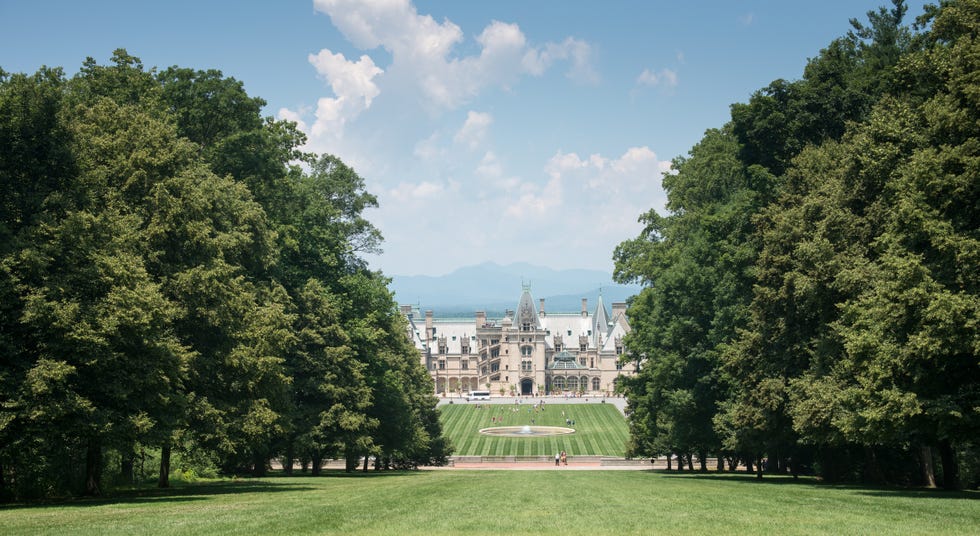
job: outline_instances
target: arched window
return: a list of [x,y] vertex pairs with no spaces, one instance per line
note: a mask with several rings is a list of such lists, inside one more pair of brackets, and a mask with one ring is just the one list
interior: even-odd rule
[[592,379],[592,390],[595,391],[599,391],[601,388],[600,382],[600,378],[599,377],[595,377],[593,378]]
[[552,385],[554,390],[561,391],[565,389],[565,383],[563,377],[558,376],[553,378]]
[[578,378],[573,376],[567,378],[567,389],[570,391],[577,391],[579,386]]

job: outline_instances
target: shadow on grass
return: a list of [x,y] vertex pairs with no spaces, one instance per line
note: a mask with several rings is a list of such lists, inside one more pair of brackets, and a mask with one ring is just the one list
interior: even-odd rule
[[886,498],[893,497],[923,499],[939,499],[980,500],[980,492],[974,491],[951,491],[939,489],[911,488],[839,483],[827,483],[811,476],[801,476],[798,480],[786,475],[768,475],[761,479],[756,478],[755,474],[743,473],[699,473],[668,471],[660,469],[652,471],[666,478],[679,478],[763,485],[795,486],[811,488],[847,490],[866,496]]
[[150,488],[117,490],[107,497],[78,498],[56,501],[48,501],[33,503],[22,503],[7,505],[0,505],[0,511],[22,509],[65,508],[79,508],[119,504],[158,503],[172,503],[202,501],[211,496],[234,494],[293,492],[308,491],[316,488],[288,483],[267,482],[262,480],[230,481],[178,484],[170,488]]
[[79,508],[119,504],[158,503],[172,503],[202,501],[212,496],[235,494],[299,492],[316,490],[313,482],[320,479],[341,478],[383,478],[402,477],[421,473],[417,471],[346,472],[342,470],[333,470],[327,469],[317,476],[309,474],[295,474],[287,476],[280,472],[271,472],[267,477],[255,478],[236,478],[218,481],[187,483],[176,483],[170,488],[146,487],[142,488],[116,489],[110,495],[102,497],[82,497],[70,499],[44,501],[28,503],[0,504],[0,512],[22,509],[65,508]]

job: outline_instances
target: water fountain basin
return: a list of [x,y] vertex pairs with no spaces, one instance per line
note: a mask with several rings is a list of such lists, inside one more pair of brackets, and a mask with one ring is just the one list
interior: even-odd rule
[[502,426],[480,429],[479,433],[485,435],[497,437],[542,437],[574,434],[575,430],[571,428],[551,426],[533,426],[526,425],[522,426]]

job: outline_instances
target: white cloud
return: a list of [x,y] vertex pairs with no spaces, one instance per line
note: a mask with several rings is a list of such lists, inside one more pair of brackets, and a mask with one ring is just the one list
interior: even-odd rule
[[403,182],[389,192],[393,199],[405,203],[410,203],[435,197],[441,194],[445,189],[443,185],[428,181],[424,181],[417,183],[411,183]]
[[319,136],[332,130],[339,133],[346,122],[370,107],[373,99],[381,93],[373,79],[383,71],[374,64],[370,57],[362,55],[357,62],[348,61],[342,54],[323,49],[318,54],[309,56],[309,61],[320,75],[331,85],[335,98],[323,97],[318,100],[316,111],[316,120],[312,128],[313,136]]
[[522,65],[525,71],[536,76],[541,76],[557,60],[571,60],[571,66],[566,76],[579,82],[586,83],[597,83],[599,78],[592,66],[594,53],[592,47],[588,43],[569,37],[561,43],[549,43],[539,49],[531,49],[526,52],[522,60]]
[[493,118],[490,114],[481,112],[469,111],[466,119],[463,125],[453,138],[455,142],[468,146],[471,150],[475,149],[482,144],[486,136],[487,129],[493,122]]
[[278,118],[283,120],[295,122],[299,130],[304,132],[308,131],[308,127],[303,119],[304,111],[293,111],[286,108],[280,108],[277,114]]
[[438,133],[434,133],[429,137],[418,142],[417,142],[413,150],[413,155],[422,160],[427,161],[433,161],[442,156],[445,156],[446,151],[439,146],[439,137]]
[[598,78],[592,67],[592,49],[588,43],[570,38],[560,43],[549,43],[537,48],[528,45],[526,37],[516,24],[491,21],[475,39],[480,48],[479,54],[461,57],[452,56],[453,51],[464,39],[461,29],[449,20],[438,23],[430,15],[420,15],[410,0],[314,0],[315,9],[330,16],[333,23],[353,44],[364,50],[381,47],[390,52],[393,61],[386,71],[419,89],[430,104],[438,108],[454,109],[469,101],[486,87],[495,86],[507,88],[524,73],[539,75],[558,59],[570,62],[568,76],[578,81],[594,82]]
[[643,86],[654,87],[661,86],[669,88],[677,87],[678,79],[676,72],[665,67],[658,72],[654,72],[648,69],[644,69],[642,73],[638,77],[636,81],[637,85]]
[[748,13],[738,17],[738,21],[741,25],[746,26],[751,26],[754,21],[754,13]]

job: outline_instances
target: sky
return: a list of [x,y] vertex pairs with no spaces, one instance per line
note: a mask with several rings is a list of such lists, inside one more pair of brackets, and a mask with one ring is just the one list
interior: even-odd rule
[[[885,0],[744,0],[640,1],[504,0],[486,1],[430,0],[136,1],[0,0],[0,69],[31,74],[43,65],[63,67],[70,77],[88,56],[106,64],[115,48],[125,48],[148,68],[183,67],[218,70],[243,82],[247,92],[268,102],[263,114],[296,122],[308,137],[306,151],[335,154],[357,171],[381,205],[365,214],[384,234],[383,254],[368,256],[371,266],[390,275],[441,275],[472,264],[525,262],[557,269],[585,268],[612,272],[614,246],[639,234],[638,216],[652,208],[663,214],[666,199],[660,180],[673,158],[686,155],[708,129],[721,127],[729,120],[729,106],[777,79],[798,80],[807,60],[850,29],[848,21],[889,2]],[[922,13],[922,2],[912,0],[908,20]]]

